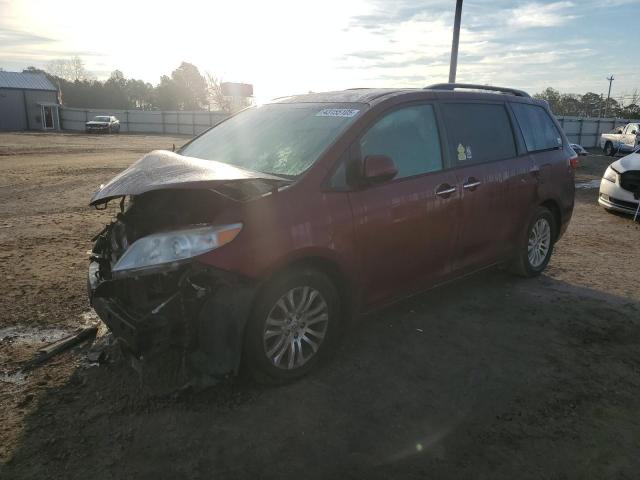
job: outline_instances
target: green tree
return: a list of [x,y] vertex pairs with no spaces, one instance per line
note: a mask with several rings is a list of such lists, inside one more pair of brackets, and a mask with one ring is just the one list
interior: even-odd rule
[[572,94],[561,94],[561,95],[558,107],[558,115],[578,116],[582,115],[582,110],[581,106],[580,95]]
[[580,97],[581,108],[583,115],[591,117],[596,117],[604,115],[604,106],[602,97],[598,94],[593,92],[588,92]]
[[554,114],[558,115],[562,115],[562,113],[559,113],[560,108],[561,96],[560,92],[550,87],[548,87],[540,93],[534,95],[534,98],[544,100],[548,103],[551,110]]
[[160,80],[160,84],[155,89],[153,96],[153,100],[154,106],[158,107],[161,110],[178,110],[179,106],[179,95],[178,88],[174,80],[170,77],[163,75]]
[[132,108],[145,109],[151,109],[153,102],[153,92],[154,88],[150,83],[146,83],[141,80],[129,79],[126,83],[125,89],[129,103]]
[[108,80],[103,84],[101,90],[100,85],[94,85],[97,96],[100,99],[100,103],[111,108],[126,109],[130,107],[125,87],[126,87],[126,80],[123,74],[120,70],[114,70],[111,74]]
[[180,66],[172,72],[171,78],[175,86],[178,106],[183,110],[198,110],[207,104],[207,83],[204,77],[200,73],[196,66],[186,62],[182,62]]

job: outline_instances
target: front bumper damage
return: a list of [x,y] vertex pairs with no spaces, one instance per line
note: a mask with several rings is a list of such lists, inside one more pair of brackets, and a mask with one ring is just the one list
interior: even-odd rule
[[132,356],[136,364],[162,356],[171,349],[180,351],[187,366],[195,373],[215,378],[237,373],[240,364],[244,329],[255,290],[255,285],[247,279],[194,262],[187,263],[171,270],[133,277],[106,278],[95,257],[90,263],[88,279],[89,298],[92,306],[120,343],[124,351]]
[[243,169],[225,163],[182,156],[175,152],[155,151],[146,155],[101,187],[90,200],[90,205],[100,210],[105,209],[110,201],[119,201],[120,210],[108,225],[93,238],[88,284],[91,305],[117,338],[127,352],[137,359],[150,360],[154,356],[170,357],[166,349],[179,349],[192,367],[204,373],[216,376],[237,372],[241,357],[244,329],[259,282],[204,264],[195,257],[174,263],[150,267],[144,270],[115,273],[111,271],[128,248],[141,238],[158,233],[205,225],[215,226],[219,214],[229,208],[287,185],[290,181],[281,177]]

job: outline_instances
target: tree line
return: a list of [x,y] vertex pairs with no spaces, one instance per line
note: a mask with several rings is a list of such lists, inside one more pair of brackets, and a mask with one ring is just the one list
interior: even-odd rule
[[[183,61],[170,75],[163,75],[157,85],[135,79],[126,78],[120,70],[114,70],[106,81],[96,80],[86,69],[82,60],[77,56],[67,60],[56,60],[49,63],[44,71],[30,66],[24,72],[44,72],[52,82],[60,88],[63,104],[70,107],[112,109],[173,110],[216,110],[229,112],[248,105],[249,99],[243,104],[234,103],[222,90],[220,80],[214,75],[206,72],[203,76],[195,65]],[[589,92],[582,95],[576,94],[562,93],[550,87],[533,96],[546,101],[555,115],[566,116],[640,118],[640,95],[637,90],[633,94],[623,97],[624,102],[612,98],[606,99],[600,94]]]
[[544,90],[540,93],[534,95],[534,98],[541,99],[547,101],[554,115],[563,116],[608,117],[614,117],[631,119],[640,118],[640,95],[637,90],[633,93],[623,97],[624,103],[612,98],[607,99],[602,95],[592,92],[588,92],[582,95],[572,94],[564,94],[550,87]]
[[96,80],[91,73],[87,71],[82,61],[78,56],[68,60],[56,60],[49,63],[44,70],[33,67],[25,68],[23,72],[42,72],[60,89],[63,104],[69,107],[107,109],[176,110],[214,110],[230,112],[248,105],[251,99],[243,99],[244,102],[232,99],[223,93],[220,80],[208,72],[202,75],[197,67],[191,63],[183,62],[169,75],[163,75],[157,85],[131,78],[126,78],[120,70],[114,70],[106,81]]

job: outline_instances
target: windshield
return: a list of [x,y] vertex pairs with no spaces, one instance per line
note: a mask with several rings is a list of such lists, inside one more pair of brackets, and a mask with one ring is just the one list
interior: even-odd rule
[[180,153],[184,155],[209,160],[213,160],[255,171],[293,177],[299,175],[312,165],[320,155],[357,117],[365,106],[360,104],[296,103],[284,104],[270,104],[247,110],[225,121],[184,147]]
[[106,116],[99,116],[95,117],[94,121],[104,122],[108,122],[110,121],[110,117]]

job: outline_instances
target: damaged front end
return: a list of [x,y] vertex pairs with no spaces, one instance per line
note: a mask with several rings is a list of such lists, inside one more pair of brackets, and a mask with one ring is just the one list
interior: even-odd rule
[[[215,222],[221,212],[251,197],[270,191],[274,187],[271,182],[244,176],[239,183],[227,174],[224,179],[206,178],[195,182],[185,174],[186,166],[194,161],[170,152],[153,152],[154,162],[149,162],[147,156],[129,169],[137,175],[136,181],[125,171],[97,193],[91,203],[98,208],[115,199],[119,199],[120,212],[94,239],[88,278],[89,297],[92,306],[126,351],[139,360],[147,360],[173,348],[183,352],[186,363],[200,373],[215,377],[237,372],[240,362],[244,327],[256,287],[255,281],[198,261],[199,256],[233,241],[242,229],[242,222],[220,225]],[[181,174],[189,183],[165,180],[159,187],[157,182],[162,161],[169,171],[182,168]],[[140,163],[152,165],[153,172],[141,170]],[[145,178],[153,178],[147,184],[145,189]]]

